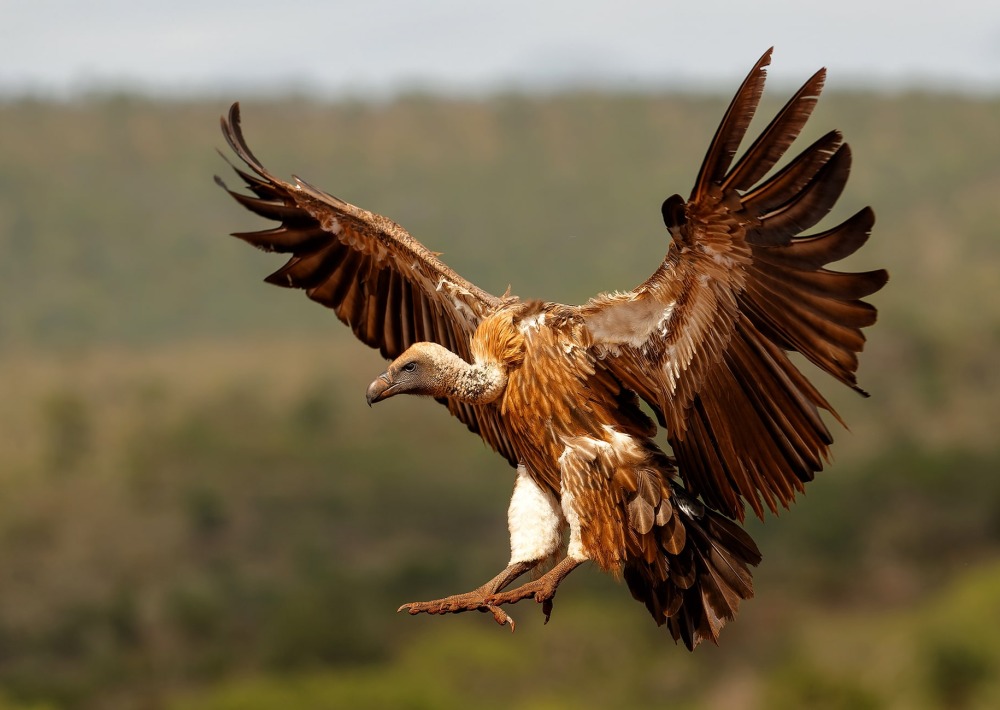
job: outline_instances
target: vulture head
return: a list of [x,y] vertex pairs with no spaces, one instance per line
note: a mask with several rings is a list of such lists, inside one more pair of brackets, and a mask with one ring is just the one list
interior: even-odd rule
[[366,397],[369,406],[398,394],[415,394],[438,398],[445,397],[476,404],[488,403],[496,399],[501,393],[507,381],[507,375],[499,364],[487,362],[470,364],[443,346],[429,342],[419,342],[412,345],[390,364],[367,388]]

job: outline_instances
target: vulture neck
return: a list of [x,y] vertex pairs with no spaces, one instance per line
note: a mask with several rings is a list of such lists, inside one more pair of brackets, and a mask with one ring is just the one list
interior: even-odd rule
[[472,404],[485,404],[495,401],[505,389],[508,378],[505,368],[499,363],[491,360],[477,360],[471,364],[449,350],[442,347],[436,356],[445,396]]

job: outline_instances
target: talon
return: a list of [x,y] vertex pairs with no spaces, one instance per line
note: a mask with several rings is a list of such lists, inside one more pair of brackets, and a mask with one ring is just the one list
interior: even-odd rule
[[542,601],[542,610],[545,617],[543,624],[548,624],[552,611],[553,607],[553,601],[551,597],[549,597]]
[[502,626],[508,623],[510,624],[510,630],[514,631],[514,620],[508,616],[504,610],[497,606],[492,604],[484,603],[478,610],[484,613],[489,612],[493,615],[493,620]]
[[488,611],[493,614],[495,621],[502,626],[509,623],[512,632],[514,631],[515,623],[513,619],[504,611],[500,607],[493,605],[487,604],[479,609],[483,612]]

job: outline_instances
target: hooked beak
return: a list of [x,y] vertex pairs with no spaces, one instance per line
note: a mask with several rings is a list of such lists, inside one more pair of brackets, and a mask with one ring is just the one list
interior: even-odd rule
[[369,385],[366,392],[366,399],[369,406],[375,403],[392,396],[395,385],[390,378],[388,372],[384,372]]

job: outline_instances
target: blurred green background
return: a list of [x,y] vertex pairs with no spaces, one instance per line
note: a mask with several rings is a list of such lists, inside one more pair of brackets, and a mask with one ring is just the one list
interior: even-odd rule
[[[655,625],[620,583],[586,568],[563,584],[549,626],[528,602],[512,609],[519,630],[513,636],[484,615],[414,618],[394,614],[399,603],[469,590],[507,561],[506,507],[513,471],[437,404],[408,398],[368,410],[363,389],[384,364],[320,306],[259,281],[282,262],[225,235],[263,225],[211,183],[214,172],[228,178],[217,121],[227,103],[100,95],[59,102],[11,98],[0,104],[0,504],[0,709],[255,710],[259,708],[764,708],[1000,708],[1000,372],[1000,238],[1000,100],[941,94],[832,93],[823,99],[801,146],[832,127],[843,129],[856,155],[852,178],[831,222],[871,203],[879,219],[871,243],[843,266],[890,269],[892,280],[873,300],[880,310],[859,374],[872,399],[863,400],[815,374],[852,429],[835,431],[834,461],[788,513],[749,525],[766,557],[756,576],[757,593],[715,646],[688,653]],[[488,290],[577,303],[602,290],[631,288],[651,273],[667,248],[658,205],[673,192],[687,193],[728,97],[572,92],[545,97],[510,94],[472,101],[408,95],[388,101],[253,100],[242,105],[248,140],[266,164],[396,220],[461,273]]]

